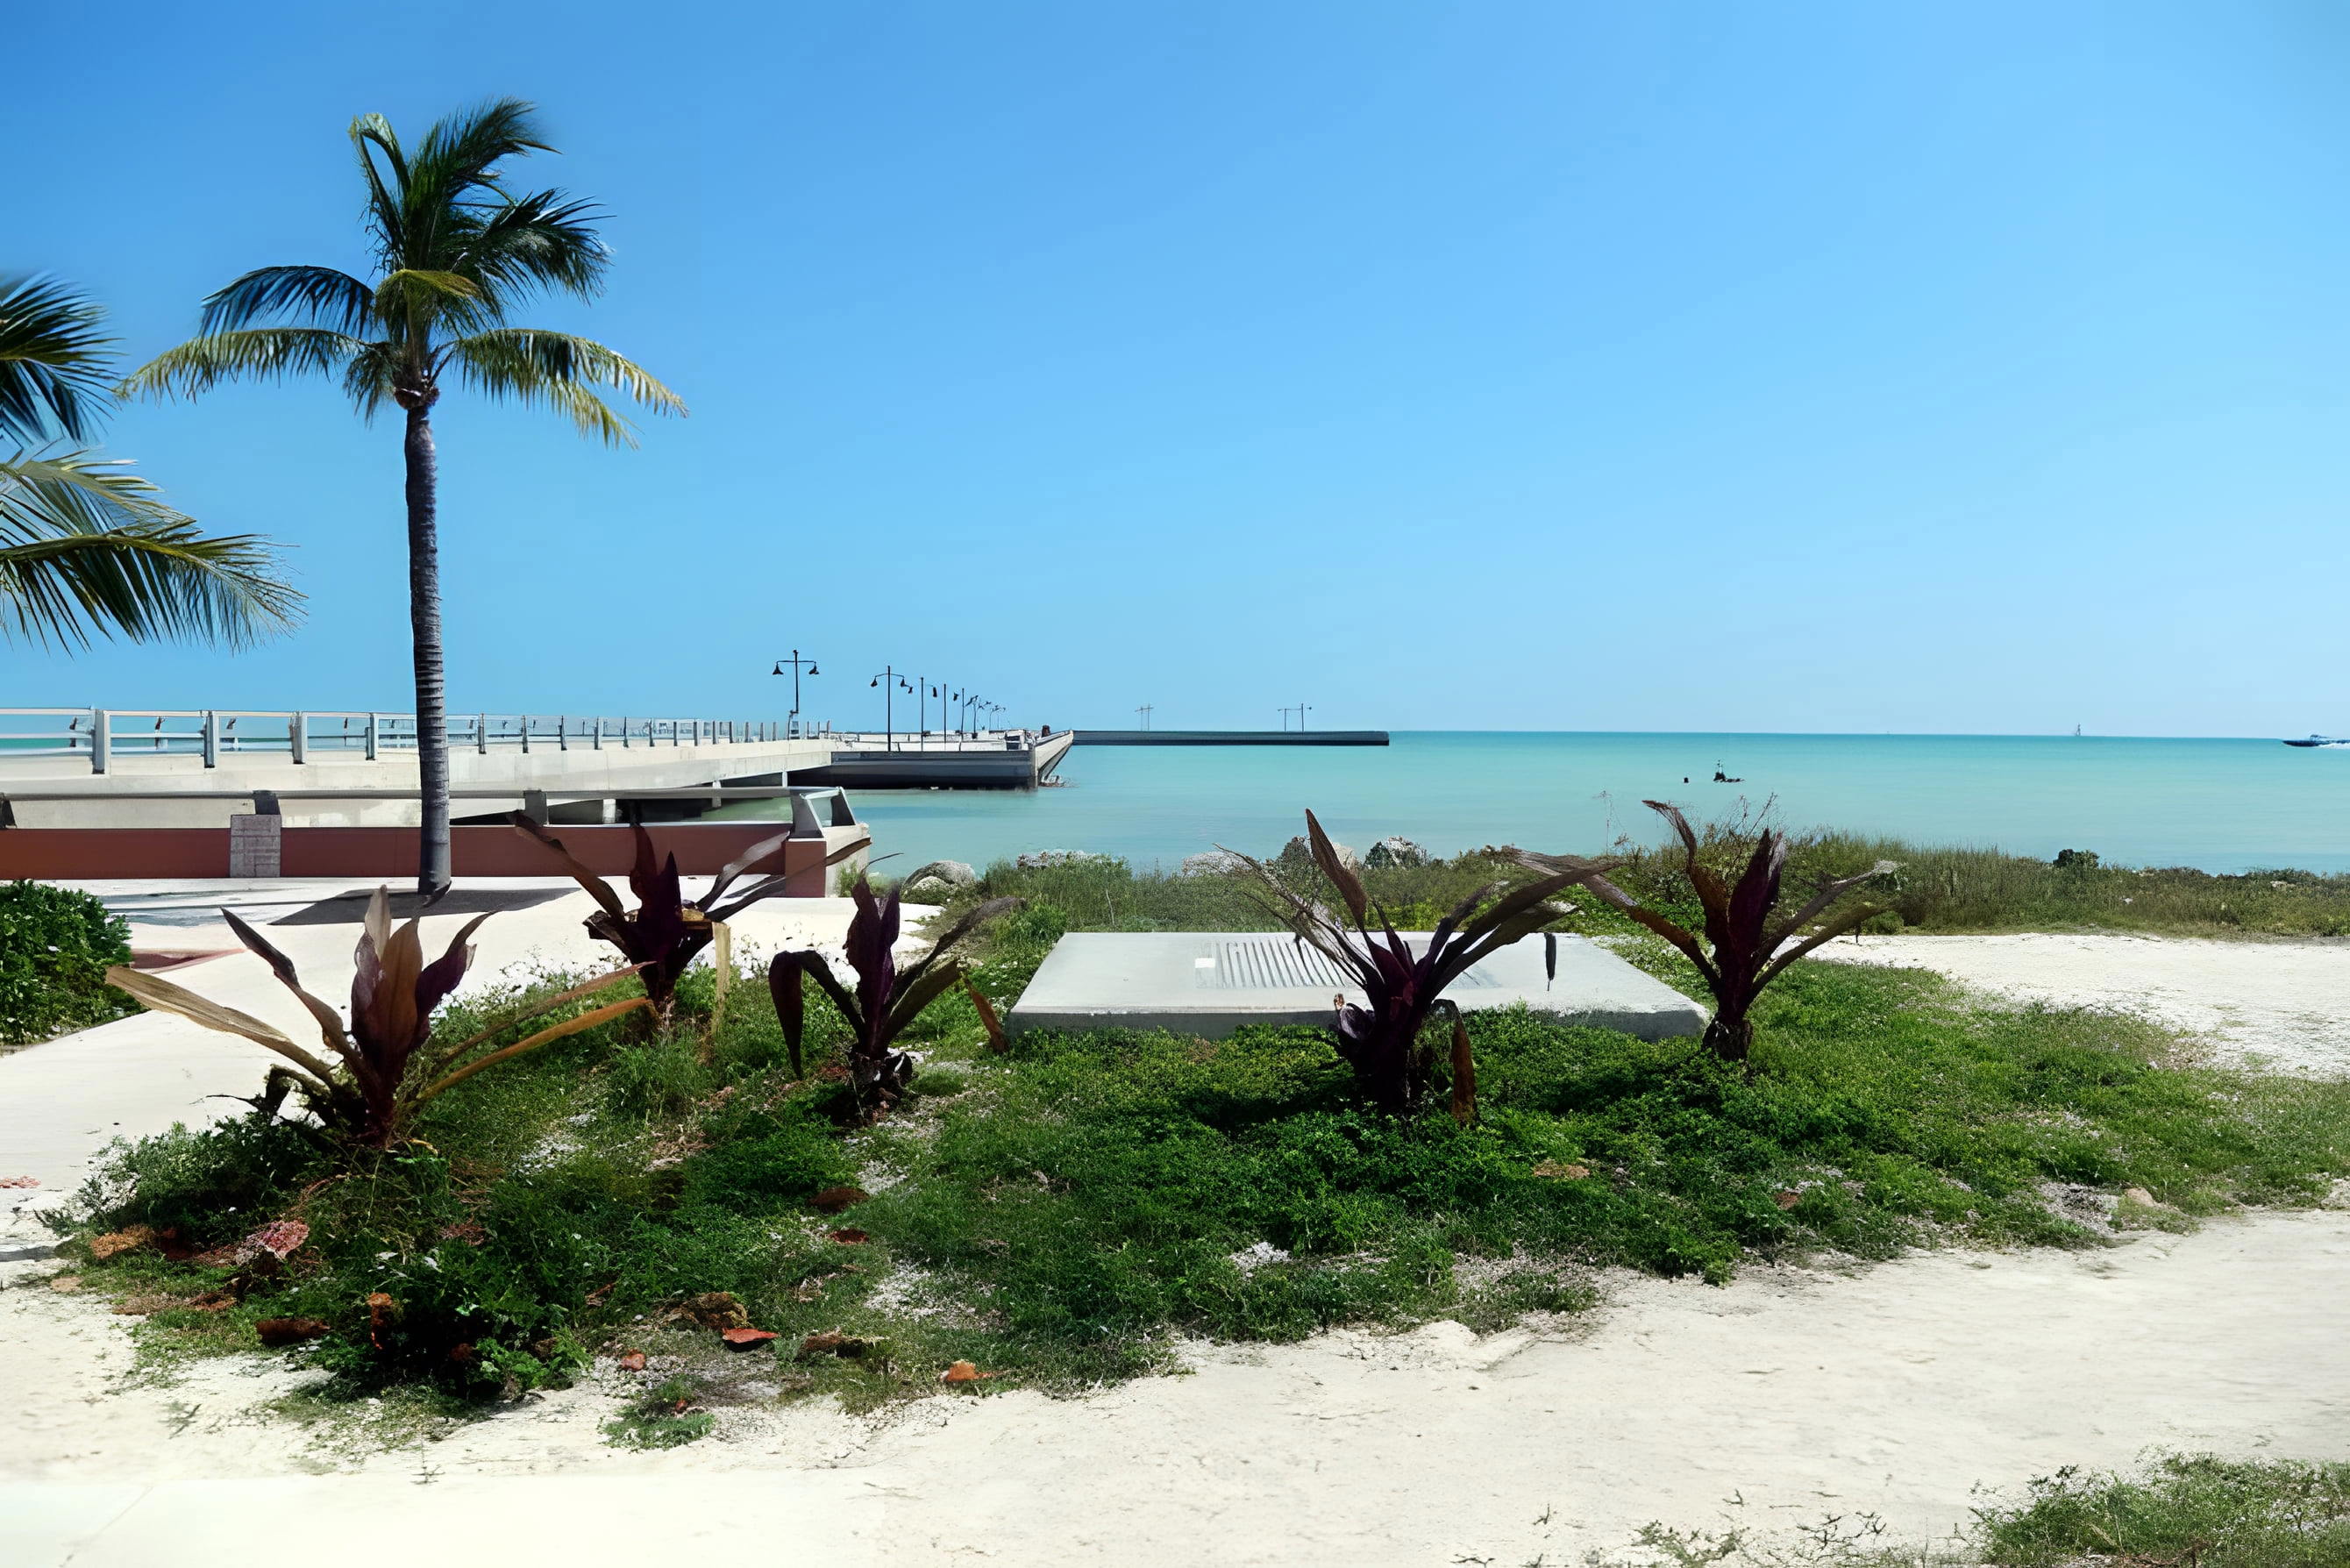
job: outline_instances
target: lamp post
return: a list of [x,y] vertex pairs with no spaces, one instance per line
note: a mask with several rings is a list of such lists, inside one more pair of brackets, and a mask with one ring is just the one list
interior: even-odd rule
[[803,668],[807,675],[812,677],[820,673],[814,657],[802,658],[797,649],[794,648],[790,659],[778,660],[772,673],[780,677],[787,667],[791,670],[794,684],[794,697],[787,732],[795,726],[801,709],[800,679]]
[[1281,707],[1278,711],[1283,714],[1283,728],[1285,733],[1288,727],[1288,715],[1292,712],[1298,714],[1298,729],[1302,733],[1305,729],[1305,714],[1309,710],[1309,706],[1302,702],[1295,705]]
[[869,688],[878,687],[885,690],[885,749],[894,751],[894,727],[893,704],[895,691],[901,689],[912,691],[900,672],[895,671],[893,667],[885,667],[885,670],[874,676],[868,683]]
[[1140,718],[1142,730],[1147,733],[1149,729],[1149,716],[1154,710],[1153,705],[1146,703],[1138,707],[1135,711]]

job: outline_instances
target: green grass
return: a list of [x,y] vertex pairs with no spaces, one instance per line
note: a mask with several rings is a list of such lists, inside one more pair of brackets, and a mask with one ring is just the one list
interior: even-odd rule
[[[715,1335],[661,1324],[682,1297],[730,1291],[778,1342],[760,1356],[785,1397],[831,1392],[856,1408],[929,1389],[960,1358],[1001,1375],[980,1387],[1070,1390],[1165,1366],[1175,1335],[1289,1340],[1337,1323],[1400,1326],[1446,1315],[1482,1329],[1588,1303],[1590,1271],[1611,1263],[1726,1281],[1746,1262],[1830,1251],[1872,1259],[1937,1242],[2089,1246],[2102,1239],[2048,1201],[2044,1184],[2146,1189],[2174,1210],[2118,1210],[2119,1223],[2169,1223],[2239,1203],[2310,1201],[2350,1162],[2350,1087],[2158,1066],[2171,1042],[2153,1027],[2098,1013],[1968,1008],[1930,975],[1807,964],[1765,997],[1755,1075],[1721,1066],[1685,1040],[1654,1044],[1518,1013],[1471,1014],[1485,1116],[1467,1129],[1441,1115],[1398,1125],[1356,1110],[1327,1041],[1309,1029],[1253,1029],[1215,1044],[1161,1034],[1032,1036],[993,1056],[969,1000],[951,996],[923,1017],[915,1044],[930,1056],[903,1115],[852,1131],[839,1085],[790,1080],[764,985],[737,986],[720,1033],[638,1044],[587,1033],[478,1077],[432,1103],[409,1150],[332,1165],[293,1129],[238,1122],[127,1148],[88,1199],[89,1226],[165,1225],[202,1247],[291,1213],[312,1225],[311,1244],[227,1312],[161,1311],[142,1331],[157,1356],[251,1346],[258,1316],[317,1316],[337,1332],[302,1352],[346,1390],[431,1389],[461,1401],[562,1381],[598,1351],[656,1333],[716,1358]],[[1042,904],[1005,923],[981,973],[1007,1000],[1071,917]],[[192,1297],[234,1277],[135,1251],[86,1272],[101,1289]],[[828,1330],[882,1340],[870,1355],[794,1358],[802,1337]],[[815,1212],[811,1194],[854,1182],[876,1196],[837,1217]],[[816,1062],[838,1051],[838,1021],[812,1007]],[[707,1005],[708,972],[688,978],[687,1007]]]
[[2339,1568],[2350,1560],[2350,1464],[2238,1460],[2206,1455],[2157,1455],[2127,1472],[2091,1472],[2071,1469],[2032,1481],[2013,1501],[1994,1501],[1976,1510],[1972,1527],[1957,1540],[1927,1543],[1894,1542],[1873,1515],[1835,1517],[1794,1533],[1764,1535],[1739,1527],[1712,1532],[1649,1524],[1628,1550],[1588,1558],[1588,1568]]

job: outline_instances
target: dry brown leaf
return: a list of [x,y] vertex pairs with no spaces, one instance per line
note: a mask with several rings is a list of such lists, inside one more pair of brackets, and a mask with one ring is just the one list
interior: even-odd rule
[[623,1371],[639,1372],[645,1370],[647,1364],[647,1355],[640,1350],[631,1349],[619,1355],[617,1364]]
[[980,1370],[972,1361],[960,1360],[951,1364],[941,1376],[941,1381],[952,1385],[964,1385],[993,1377],[996,1373]]
[[1802,1195],[1799,1191],[1789,1189],[1778,1191],[1774,1196],[1774,1203],[1783,1210],[1792,1210],[1802,1201]]
[[777,1333],[750,1327],[724,1329],[720,1335],[730,1350],[742,1351],[754,1349],[777,1338]]
[[149,1245],[156,1238],[152,1227],[141,1224],[93,1238],[88,1244],[93,1259],[103,1262],[120,1254]]
[[1544,1160],[1533,1167],[1533,1174],[1543,1178],[1555,1179],[1582,1179],[1590,1176],[1589,1168],[1584,1164],[1554,1160]]
[[855,1187],[834,1187],[818,1191],[809,1200],[812,1206],[825,1213],[837,1213],[847,1208],[868,1200],[870,1195]]
[[329,1325],[318,1320],[301,1317],[259,1319],[254,1325],[256,1334],[264,1347],[280,1348],[300,1344],[327,1334],[331,1332]]
[[861,1230],[851,1228],[844,1228],[828,1231],[828,1237],[833,1242],[847,1245],[866,1243],[869,1239],[868,1234]]
[[48,1282],[53,1291],[69,1293],[82,1290],[84,1282],[79,1275],[68,1273],[53,1276]]

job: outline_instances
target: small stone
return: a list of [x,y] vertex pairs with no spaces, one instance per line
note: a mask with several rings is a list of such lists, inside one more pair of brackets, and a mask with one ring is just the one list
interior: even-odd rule
[[688,1298],[677,1308],[678,1314],[702,1327],[723,1332],[731,1329],[746,1329],[750,1327],[748,1315],[739,1299],[730,1293],[713,1292]]

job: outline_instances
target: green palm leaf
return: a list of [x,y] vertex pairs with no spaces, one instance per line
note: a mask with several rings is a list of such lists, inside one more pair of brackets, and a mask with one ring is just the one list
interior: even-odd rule
[[102,308],[56,280],[31,276],[0,276],[0,438],[32,443],[48,439],[55,430],[76,441],[87,441],[103,414],[108,398],[109,347],[116,340],[101,333]]
[[21,454],[0,464],[0,633],[44,646],[87,647],[94,634],[145,641],[172,637],[195,638],[237,647],[289,630],[298,618],[299,595],[276,575],[270,545],[254,535],[204,536],[192,520],[162,504],[152,484],[129,472],[126,463],[78,451],[47,457]]

